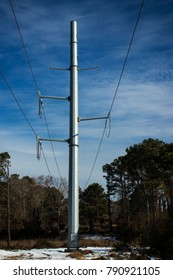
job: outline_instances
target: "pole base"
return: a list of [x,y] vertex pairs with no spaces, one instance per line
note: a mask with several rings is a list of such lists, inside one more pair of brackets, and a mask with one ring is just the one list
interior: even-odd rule
[[82,250],[79,248],[68,248],[64,251],[67,252],[80,252]]

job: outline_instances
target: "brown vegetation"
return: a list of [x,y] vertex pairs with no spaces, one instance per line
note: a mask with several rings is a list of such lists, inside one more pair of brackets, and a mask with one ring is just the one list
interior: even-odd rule
[[[64,238],[52,239],[37,239],[17,240],[12,240],[11,243],[10,249],[31,249],[35,248],[39,249],[46,248],[66,248],[67,246],[67,241],[65,237]],[[103,240],[101,239],[97,240],[87,239],[81,238],[79,242],[79,246],[83,248],[88,247],[112,247],[114,246],[114,242],[110,240]],[[0,248],[3,249],[8,249],[8,246],[7,241],[1,240],[0,241]]]

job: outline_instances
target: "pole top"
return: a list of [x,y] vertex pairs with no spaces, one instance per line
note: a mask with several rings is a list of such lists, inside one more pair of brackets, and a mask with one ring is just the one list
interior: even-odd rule
[[70,43],[72,44],[73,43],[77,43],[77,21],[71,21],[71,38]]

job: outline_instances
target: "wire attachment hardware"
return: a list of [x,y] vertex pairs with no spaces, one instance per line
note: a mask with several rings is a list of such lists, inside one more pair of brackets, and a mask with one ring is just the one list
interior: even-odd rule
[[57,142],[64,142],[69,143],[69,139],[55,139],[45,138],[41,138],[38,136],[36,136],[36,147],[37,159],[40,160],[41,155],[42,141]]
[[40,160],[41,156],[41,149],[42,145],[41,141],[37,135],[36,138],[36,147],[37,159]]
[[42,107],[44,106],[43,101],[41,97],[40,91],[38,89],[38,101],[39,109],[39,113],[40,119],[42,116]]
[[39,116],[42,117],[42,109],[43,111],[42,107],[44,106],[43,99],[52,99],[61,100],[65,100],[70,101],[70,97],[69,96],[67,97],[50,96],[42,96],[39,90],[38,91],[38,96],[39,110]]

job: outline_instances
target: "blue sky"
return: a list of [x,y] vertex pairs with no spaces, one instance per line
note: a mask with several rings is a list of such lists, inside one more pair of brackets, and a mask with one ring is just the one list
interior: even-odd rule
[[[98,0],[55,1],[51,0],[12,0],[13,5],[23,37],[35,77],[41,94],[46,95],[69,96],[69,72],[48,70],[50,66],[59,67],[69,67],[69,50],[70,20],[76,20],[78,24],[78,59],[79,67],[88,67],[98,65],[99,69],[87,71],[79,71],[79,117],[106,116],[110,108],[140,6],[142,1],[116,0],[112,1]],[[97,182],[105,186],[102,169],[103,164],[112,162],[115,158],[124,154],[127,147],[140,142],[149,137],[160,139],[166,142],[172,142],[173,136],[172,124],[173,120],[173,93],[172,89],[173,71],[173,4],[172,0],[145,0],[143,9],[126,66],[111,114],[111,129],[109,138],[105,135],[96,164],[89,183]],[[31,73],[24,53],[11,8],[8,0],[2,0],[0,4],[0,66],[2,71],[26,115],[37,133],[41,137],[48,137],[44,119],[40,119],[38,115],[38,103],[37,94]],[[43,157],[38,161],[36,157],[36,151],[35,136],[25,120],[10,93],[2,77],[0,77],[0,152],[8,151],[11,157],[11,173],[17,173],[21,175],[37,176],[48,173]],[[104,127],[104,120],[79,123],[79,185],[84,188],[93,164]],[[69,134],[68,121],[69,105],[67,101],[44,100],[44,107],[50,131],[52,138],[67,139]],[[53,143],[62,178],[68,178],[68,145],[64,143]],[[52,176],[59,177],[51,147],[49,143],[43,142],[43,147]]]

